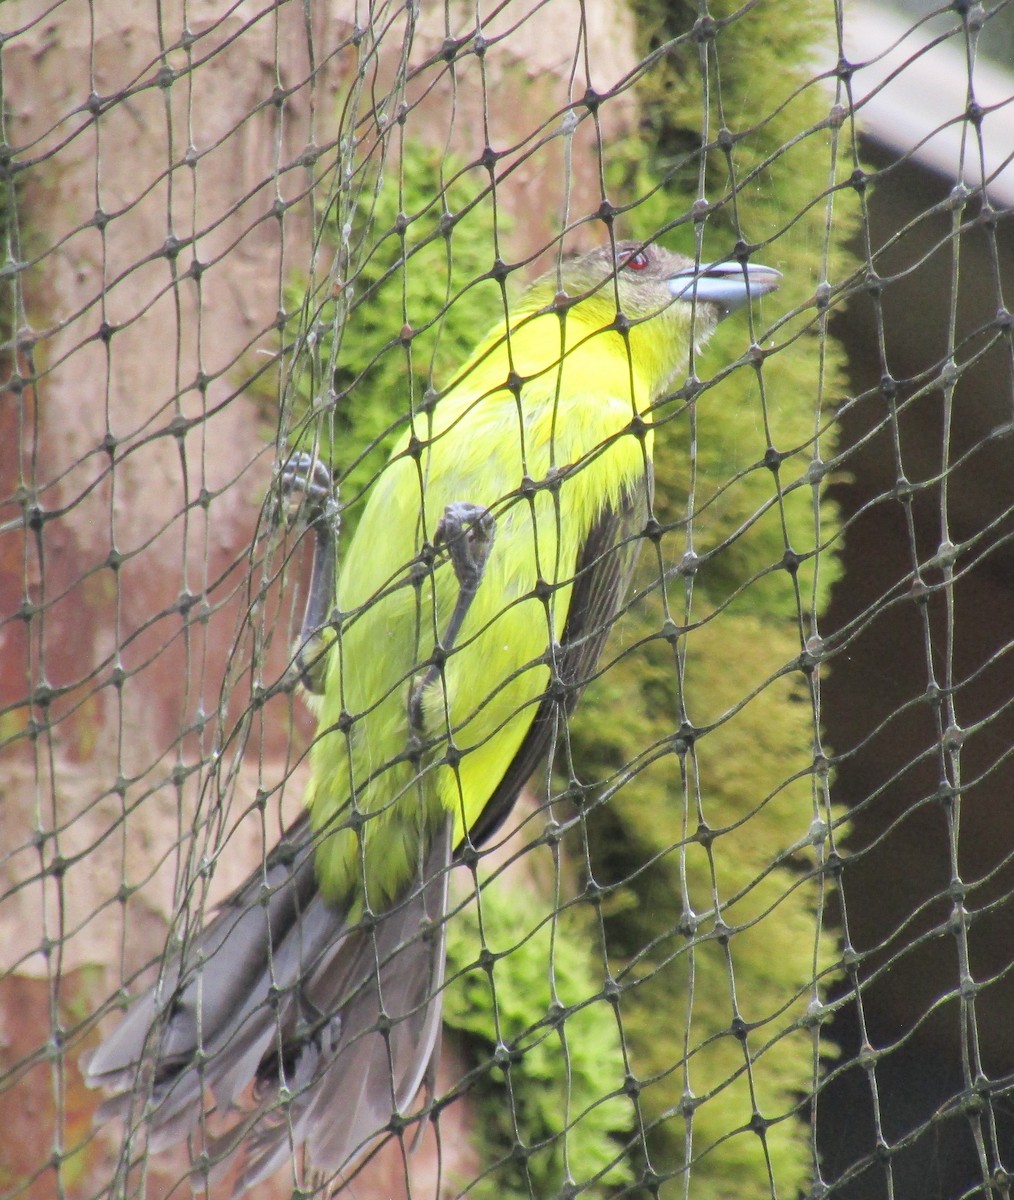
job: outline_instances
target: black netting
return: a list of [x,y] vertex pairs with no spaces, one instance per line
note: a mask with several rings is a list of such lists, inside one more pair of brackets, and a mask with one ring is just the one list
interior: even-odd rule
[[25,1199],[255,1195],[605,1197],[947,1200],[1007,1195],[1014,1156],[1011,942],[1014,577],[1012,222],[1014,191],[1014,6],[972,5],[533,0],[444,5],[321,0],[234,5],[8,0],[0,8],[0,781],[0,1196]]

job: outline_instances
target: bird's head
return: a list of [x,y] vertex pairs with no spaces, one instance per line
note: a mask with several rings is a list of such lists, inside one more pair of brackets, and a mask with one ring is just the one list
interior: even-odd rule
[[[624,240],[564,261],[560,268],[542,277],[524,300],[527,311],[551,309],[566,315],[567,324],[580,326],[585,336],[600,331],[623,330],[632,360],[650,376],[649,389],[655,393],[686,367],[691,340],[698,347],[706,341],[719,321],[733,311],[779,287],[781,273],[767,266],[728,261],[696,265],[694,261],[659,246]],[[573,327],[566,340],[573,343]]]
[[646,321],[675,309],[673,316],[684,320],[692,307],[699,309],[697,320],[706,333],[720,320],[739,307],[778,288],[781,278],[780,272],[766,266],[729,261],[696,265],[694,261],[660,246],[626,241],[601,247],[564,263],[561,275],[563,287],[576,306],[590,304],[616,312],[617,307],[633,323]]

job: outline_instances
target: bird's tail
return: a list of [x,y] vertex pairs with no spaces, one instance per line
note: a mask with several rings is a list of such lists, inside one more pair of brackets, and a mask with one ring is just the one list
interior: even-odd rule
[[[266,864],[229,898],[206,928],[164,972],[157,987],[135,1000],[122,1021],[87,1063],[86,1082],[111,1092],[96,1120],[114,1116],[148,1125],[148,1149],[158,1150],[199,1131],[212,1170],[217,1174],[245,1142],[248,1155],[238,1192],[268,1176],[302,1144],[315,1168],[332,1171],[351,1166],[397,1113],[409,1107],[435,1060],[440,1018],[451,828],[448,823],[430,843],[411,890],[388,911],[352,924],[343,910],[327,902],[317,890],[310,825],[305,816],[295,823]],[[209,1091],[218,1114],[231,1112],[235,1118],[224,1133],[203,1129]]]

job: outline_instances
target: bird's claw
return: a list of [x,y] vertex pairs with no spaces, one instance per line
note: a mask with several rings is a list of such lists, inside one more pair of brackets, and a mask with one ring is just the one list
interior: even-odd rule
[[314,525],[323,518],[330,522],[337,516],[337,505],[334,494],[334,483],[330,469],[321,459],[309,452],[299,450],[292,453],[282,467],[278,477],[276,504],[273,515],[276,524],[291,526],[301,521],[308,525]]
[[435,532],[434,547],[446,546],[460,589],[472,594],[478,587],[491,551],[495,534],[495,519],[487,508],[466,502],[455,502],[447,505]]
[[[454,502],[447,506],[434,534],[434,548],[445,546],[458,583],[458,595],[441,641],[441,663],[455,648],[463,623],[484,575],[495,537],[495,519],[487,508],[467,502]],[[436,661],[413,681],[409,692],[408,711],[410,728],[416,738],[423,737],[425,730],[423,698],[426,692],[439,678],[442,668]]]
[[341,511],[330,470],[322,460],[307,451],[298,450],[291,454],[279,471],[276,507],[273,514],[276,524],[291,527],[298,523],[314,531],[314,550],[305,609],[300,633],[295,644],[292,663],[286,677],[286,683],[300,682],[311,694],[320,694],[324,687],[329,645],[327,631],[334,601],[337,545]]

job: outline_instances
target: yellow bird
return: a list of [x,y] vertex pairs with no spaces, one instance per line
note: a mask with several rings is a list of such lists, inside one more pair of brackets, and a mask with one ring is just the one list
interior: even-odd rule
[[146,1110],[150,1149],[178,1141],[202,1125],[209,1091],[220,1113],[234,1111],[228,1131],[203,1140],[212,1171],[247,1145],[240,1191],[271,1173],[302,1144],[319,1170],[347,1169],[411,1105],[433,1064],[438,1040],[448,872],[498,830],[592,674],[626,588],[652,505],[652,405],[687,368],[691,344],[702,345],[723,315],[778,286],[779,272],[759,265],[724,262],[701,266],[654,245],[620,242],[567,262],[531,286],[505,323],[488,334],[436,404],[416,415],[370,492],[336,583],[329,478],[308,456],[294,456],[285,470],[288,488],[308,492],[319,543],[301,658],[304,682],[321,696],[305,815],[150,992],[139,998],[87,1066],[88,1082],[112,1092],[99,1116]]

